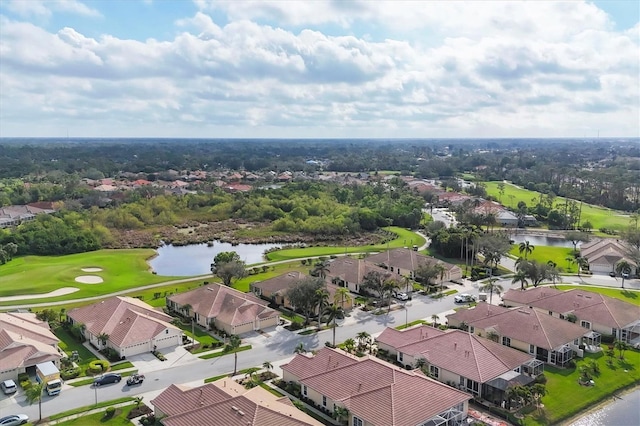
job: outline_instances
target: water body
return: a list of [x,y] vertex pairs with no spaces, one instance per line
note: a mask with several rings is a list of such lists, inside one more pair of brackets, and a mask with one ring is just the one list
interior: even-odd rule
[[194,244],[182,246],[165,245],[157,249],[158,255],[153,259],[149,263],[151,267],[158,275],[169,276],[192,276],[210,274],[210,266],[214,258],[218,253],[228,251],[235,251],[245,263],[250,264],[260,263],[265,261],[263,255],[265,250],[276,247],[281,247],[281,244],[243,244],[233,245],[229,243],[224,243],[216,240],[211,247],[206,244]]
[[[573,248],[573,244],[563,238],[552,237],[535,235],[530,235],[523,234],[519,235],[512,235],[511,238],[515,244],[519,244],[522,242],[528,241],[534,246],[549,246],[562,247]],[[580,244],[579,242],[578,246],[579,248]]]
[[640,400],[640,389],[637,389],[632,392],[621,395],[621,399],[617,399],[604,407],[586,415],[570,424],[570,426],[636,426],[640,425],[640,409],[637,404]]

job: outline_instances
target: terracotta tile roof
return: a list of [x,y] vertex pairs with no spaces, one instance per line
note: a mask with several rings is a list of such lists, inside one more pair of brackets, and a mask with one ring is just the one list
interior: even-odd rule
[[531,302],[559,294],[563,293],[562,291],[549,287],[534,287],[523,291],[518,289],[510,289],[503,293],[502,298],[503,302],[509,307],[509,302],[530,306]]
[[397,348],[418,342],[427,339],[444,334],[444,331],[437,328],[424,325],[419,325],[421,326],[409,328],[402,330],[397,330],[388,326],[375,340],[378,342],[392,347]]
[[169,415],[161,420],[165,426],[219,425],[232,426],[299,426],[303,425],[320,426],[319,422],[299,410],[285,398],[279,398],[259,387],[248,390],[230,379],[227,378],[195,388],[186,388],[172,385],[150,402],[164,414]]
[[628,248],[625,243],[609,238],[605,239],[595,240],[580,244],[580,254],[591,261],[599,257],[599,253],[614,253],[622,257]]
[[464,308],[457,311],[453,314],[447,315],[446,317],[448,321],[454,320],[459,323],[464,322],[469,325],[473,321],[479,320],[491,316],[508,311],[510,309],[500,306],[492,305],[485,302],[479,302],[475,307],[469,308]]
[[[531,355],[461,330],[452,331],[416,344],[422,346],[420,353],[425,360],[430,364],[482,383],[484,383],[518,367],[534,358]],[[405,348],[403,347],[401,352],[405,352]],[[410,346],[406,352],[410,353]]]
[[459,267],[449,263],[441,261],[432,257],[421,254],[413,250],[402,248],[397,248],[373,255],[369,256],[365,259],[368,262],[375,264],[383,264],[406,270],[414,271],[423,263],[437,263],[443,265],[448,272]]
[[66,314],[76,322],[84,324],[87,330],[95,336],[105,333],[109,335],[109,340],[117,346],[122,347],[144,342],[159,334],[163,329],[179,329],[171,324],[172,317],[158,310],[135,298],[116,296],[94,304],[71,310]]
[[519,307],[482,319],[469,322],[474,327],[486,330],[493,329],[500,335],[531,344],[548,350],[552,350],[571,342],[583,336],[588,330],[570,322],[552,316],[527,307]]
[[580,289],[573,289],[568,291],[564,291],[549,297],[531,302],[530,305],[543,310],[566,314],[573,312],[579,320],[584,320],[614,328],[622,328],[640,319],[640,308],[634,305],[621,300],[597,293],[587,291]]
[[335,351],[323,346],[315,355],[308,353],[295,356],[289,363],[282,366],[283,368],[286,366],[287,371],[300,379],[304,378],[347,365],[352,365],[358,362],[358,358],[354,356],[341,351]]
[[267,302],[257,297],[250,293],[244,293],[229,287],[218,284],[211,284],[186,292],[169,296],[169,300],[174,302],[181,306],[191,305],[193,311],[205,318],[215,318],[224,323],[234,326],[248,323],[258,317],[262,319],[271,318],[278,315],[278,312],[266,306]]
[[329,270],[327,274],[328,278],[336,277],[341,279],[346,282],[358,284],[362,283],[365,275],[370,272],[375,271],[384,274],[388,274],[393,277],[400,278],[397,274],[392,273],[386,269],[380,267],[371,262],[366,261],[359,259],[355,259],[348,257],[341,257],[330,262],[329,266]]
[[0,371],[7,371],[22,367],[28,367],[44,361],[54,361],[60,359],[61,355],[55,347],[40,341],[36,339],[27,337],[18,333],[5,329],[0,329]]
[[[355,359],[355,363],[347,362],[340,366],[327,366],[327,360],[330,352],[340,357],[342,351],[324,347],[316,356],[311,358],[307,355],[298,355],[287,365],[282,366],[283,370],[291,372],[290,365],[299,367],[298,358],[305,358],[303,362],[309,371],[316,372],[298,380],[303,384],[335,401],[340,401],[350,410],[351,414],[375,425],[412,425],[419,424],[444,411],[470,399],[470,395],[438,382],[413,371],[406,371],[381,360],[369,356]],[[416,395],[425,395],[428,400],[421,404],[415,404]],[[322,352],[322,357],[315,359]]]
[[0,330],[8,330],[49,345],[54,345],[58,344],[59,340],[50,329],[48,323],[37,319],[35,314],[31,313],[25,313],[8,312],[4,313],[0,313]]
[[251,284],[252,287],[262,289],[263,294],[283,294],[288,290],[296,285],[301,280],[308,276],[298,271],[291,271],[263,281],[255,282]]

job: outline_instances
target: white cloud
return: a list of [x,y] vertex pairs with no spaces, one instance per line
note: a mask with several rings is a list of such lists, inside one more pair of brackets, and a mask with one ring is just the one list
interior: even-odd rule
[[9,10],[23,17],[35,16],[42,17],[48,17],[57,12],[63,12],[92,17],[102,16],[97,10],[89,7],[83,3],[77,0],[7,0],[4,5]]
[[[5,135],[29,131],[23,123],[38,121],[43,132],[66,122],[90,132],[127,132],[133,135],[196,136],[250,136],[368,137],[553,136],[582,135],[586,128],[610,129],[610,134],[639,136],[638,26],[624,32],[614,32],[606,15],[591,4],[576,2],[357,2],[255,2],[198,2],[200,10],[189,18],[176,18],[177,36],[167,41],[122,39],[113,34],[91,38],[68,26],[54,33],[29,23],[0,17],[0,79],[0,121]],[[394,35],[406,30],[422,32],[433,38],[361,36],[352,31],[361,21],[390,27]],[[220,25],[209,14],[212,10],[228,12],[229,22]],[[327,23],[350,27],[338,35],[317,25]],[[303,28],[290,30],[289,23]]]

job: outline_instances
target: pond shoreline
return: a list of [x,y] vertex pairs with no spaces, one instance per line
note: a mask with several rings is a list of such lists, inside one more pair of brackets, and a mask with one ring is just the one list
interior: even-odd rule
[[558,422],[568,425],[572,425],[589,416],[597,412],[598,412],[622,399],[623,396],[631,394],[640,391],[640,383],[635,383],[618,390],[612,394],[608,395],[601,400],[590,406],[567,418]]

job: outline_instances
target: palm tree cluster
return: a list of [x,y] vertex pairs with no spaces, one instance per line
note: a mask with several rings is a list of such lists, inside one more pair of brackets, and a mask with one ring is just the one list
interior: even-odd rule
[[381,273],[377,271],[371,271],[364,276],[363,279],[362,288],[371,293],[373,293],[382,304],[387,300],[390,310],[391,298],[395,292],[401,287],[396,280],[392,279],[390,274],[385,273]]
[[520,257],[516,262],[516,272],[512,279],[512,284],[521,283],[521,290],[524,290],[530,282],[535,287],[539,286],[543,281],[547,280],[552,281],[554,285],[558,282],[562,281],[561,270],[554,262],[550,261],[546,263],[541,263],[534,260],[528,260],[524,257]]

